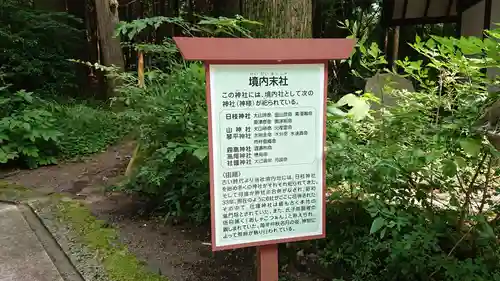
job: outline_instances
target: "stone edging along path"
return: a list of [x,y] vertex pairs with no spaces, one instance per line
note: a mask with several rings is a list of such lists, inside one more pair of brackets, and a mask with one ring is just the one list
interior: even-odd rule
[[51,236],[29,206],[27,205],[4,201],[0,203],[0,275],[2,280],[25,281],[33,280],[42,281],[83,281],[77,270],[73,266],[62,250],[58,246]]
[[84,205],[77,201],[57,195],[53,196],[41,196],[37,192],[17,186],[13,186],[0,182],[0,220],[5,226],[0,227],[0,258],[1,277],[9,276],[8,280],[19,281],[133,281],[137,280],[156,281],[167,281],[166,278],[152,272],[119,242],[117,232],[102,221],[97,220]]

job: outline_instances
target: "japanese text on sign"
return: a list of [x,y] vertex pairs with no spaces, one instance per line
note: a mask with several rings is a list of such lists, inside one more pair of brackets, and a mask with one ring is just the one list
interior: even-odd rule
[[243,244],[264,242],[276,240],[318,236],[323,234],[323,161],[325,64],[298,64],[296,65],[210,65],[210,94],[211,114],[213,177],[215,208],[213,212],[215,223],[215,247],[239,246]]

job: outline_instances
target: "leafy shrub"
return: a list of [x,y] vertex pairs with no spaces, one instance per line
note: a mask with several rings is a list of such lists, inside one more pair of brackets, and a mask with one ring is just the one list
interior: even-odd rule
[[56,144],[58,137],[62,134],[54,127],[55,121],[50,113],[41,106],[43,101],[33,96],[32,93],[20,90],[12,94],[8,92],[6,86],[0,89],[0,106],[2,109],[0,112],[0,164],[5,164],[12,160],[19,160],[26,164],[32,168],[41,165],[51,164],[57,162],[55,157],[57,151]]
[[[161,44],[137,43],[130,46],[152,58],[152,65],[165,70],[151,68],[145,72],[145,87],[139,87],[136,73],[117,73],[108,68],[108,75],[117,76],[123,83],[117,90],[122,94],[114,101],[127,107],[127,117],[134,122],[139,143],[136,156],[134,156],[130,166],[134,172],[128,183],[120,189],[141,194],[149,198],[158,211],[168,216],[185,217],[199,223],[208,221],[209,211],[208,137],[207,116],[205,97],[205,70],[200,64],[177,63],[179,58],[177,49],[171,40],[167,39]],[[128,23],[123,22],[118,26],[117,33],[128,39],[132,39],[143,31],[158,28],[161,24],[170,23],[179,26],[185,34],[192,36],[235,36],[239,35],[249,37],[250,33],[244,26],[258,24],[237,15],[237,19],[201,17],[199,22],[195,24],[189,23],[181,18],[155,17],[136,20]]]
[[500,274],[498,270],[498,245],[492,243],[485,245],[485,239],[473,235],[462,239],[463,235],[459,234],[453,227],[447,226],[445,220],[451,216],[444,213],[435,212],[436,220],[431,221],[424,215],[420,214],[421,210],[406,210],[395,207],[398,211],[401,220],[408,219],[406,224],[397,231],[382,237],[378,234],[369,233],[372,226],[372,220],[364,202],[357,200],[342,200],[329,205],[327,209],[327,239],[316,243],[317,249],[325,249],[320,251],[320,260],[338,280],[475,280],[499,280]]
[[[329,184],[336,187],[335,195],[355,200],[358,206],[355,220],[341,208],[329,213],[329,220],[343,221],[342,229],[331,230],[328,239],[319,245],[325,249],[321,254],[323,263],[336,269],[341,279],[358,280],[500,280],[500,249],[497,242],[499,201],[492,199],[497,196],[499,151],[488,141],[496,133],[493,120],[483,123],[485,110],[498,99],[498,93],[487,91],[490,86],[500,84],[498,78],[491,80],[485,75],[484,67],[500,65],[498,54],[500,44],[493,39],[459,39],[434,37],[426,42],[417,41],[412,47],[426,58],[426,62],[405,60],[397,62],[404,75],[415,83],[417,92],[393,91],[397,101],[397,105],[384,107],[375,117],[369,115],[365,119],[338,117],[339,108],[330,111],[328,136],[329,140],[328,173]],[[365,52],[365,56],[373,58],[378,52]],[[374,99],[367,94],[361,100]],[[354,117],[359,117],[359,111],[354,111]],[[498,37],[498,30],[490,34]]]
[[56,120],[56,127],[63,133],[58,142],[59,156],[66,159],[72,159],[80,156],[84,156],[103,151],[110,145],[121,139],[131,131],[130,122],[124,118],[121,114],[113,112],[110,108],[106,108],[103,106],[96,106],[80,103],[61,104],[53,103],[51,106],[51,110]]
[[209,210],[208,145],[207,113],[205,103],[204,68],[198,64],[191,64],[190,66],[177,68],[169,75],[159,71],[152,71],[147,73],[145,90],[128,84],[123,90],[123,97],[129,106],[128,117],[136,122],[139,136],[140,148],[137,171],[131,180],[124,188],[129,191],[136,192],[150,198],[160,211],[167,215],[182,217],[187,216],[198,222],[207,221],[209,214]]

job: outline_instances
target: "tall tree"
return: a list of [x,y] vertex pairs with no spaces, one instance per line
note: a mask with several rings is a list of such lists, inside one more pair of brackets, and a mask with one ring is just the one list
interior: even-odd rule
[[[113,65],[124,71],[124,59],[122,50],[119,39],[114,36],[116,26],[119,20],[118,15],[118,0],[95,0],[95,4],[97,20],[99,43],[101,54],[101,64],[108,66]],[[115,84],[116,81],[108,80],[108,95],[112,95]]]
[[242,12],[245,17],[249,19],[261,22],[263,25],[256,33],[256,37],[290,38],[307,38],[312,37],[312,10],[313,6],[311,0],[268,0],[264,1],[260,0],[243,0],[242,7]]
[[[157,30],[156,35],[156,43],[161,43],[168,34],[169,30],[167,25],[166,24],[162,24]],[[159,0],[158,4],[158,8],[157,10],[158,14],[156,15],[161,16],[166,16],[167,3],[166,0]]]
[[62,12],[66,11],[66,1],[64,0],[35,0],[33,3],[34,8],[39,10],[43,10],[57,12]]
[[116,27],[119,21],[118,14],[118,4],[117,0],[96,0],[96,12],[99,38],[100,48],[102,55],[102,63],[107,66],[114,65],[124,70],[124,61],[119,39],[114,36]]
[[216,0],[213,2],[214,16],[216,16],[233,17],[238,14],[241,14],[241,0]]
[[[213,5],[211,0],[195,0],[194,3],[194,12],[200,15],[210,15],[213,10]],[[236,1],[238,0],[234,0],[232,1]]]

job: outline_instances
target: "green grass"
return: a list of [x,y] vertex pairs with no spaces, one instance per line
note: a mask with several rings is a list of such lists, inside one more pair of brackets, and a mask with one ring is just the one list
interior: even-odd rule
[[159,275],[148,270],[144,264],[140,261],[123,246],[118,241],[118,234],[116,230],[107,226],[105,222],[98,220],[91,214],[90,210],[78,202],[72,201],[61,201],[57,206],[58,213],[63,222],[67,223],[75,233],[89,249],[95,251],[102,262],[109,278],[114,281],[167,281],[167,279]]

